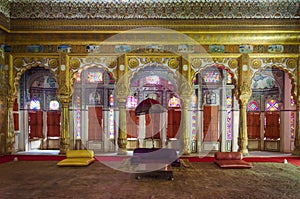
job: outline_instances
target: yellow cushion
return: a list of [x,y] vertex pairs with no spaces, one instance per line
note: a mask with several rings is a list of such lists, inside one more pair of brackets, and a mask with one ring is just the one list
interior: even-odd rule
[[95,161],[94,156],[94,151],[90,150],[70,150],[66,152],[66,156],[67,158],[57,163],[58,166],[86,166],[90,164]]
[[66,157],[69,158],[83,158],[81,157],[89,158],[93,158],[94,156],[94,151],[90,150],[70,150],[66,152]]
[[66,159],[65,159],[57,163],[58,166],[86,166],[90,164],[96,160],[93,158],[68,158]]

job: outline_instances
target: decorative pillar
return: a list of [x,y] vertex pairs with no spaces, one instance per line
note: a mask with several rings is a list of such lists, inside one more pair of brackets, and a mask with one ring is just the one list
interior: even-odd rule
[[296,119],[295,139],[294,142],[294,149],[292,153],[292,154],[296,155],[300,155],[300,66],[299,68],[300,62],[300,57],[298,57],[297,78],[296,76],[297,82],[297,100],[296,98],[297,104]]
[[6,138],[6,152],[7,154],[11,154],[15,152],[15,147],[14,142],[15,144],[14,126],[13,110],[13,106],[15,98],[13,97],[8,97],[7,102],[7,109],[8,113],[7,128],[8,128]]
[[70,100],[68,98],[64,99],[63,100],[60,96],[60,101],[62,105],[62,118],[61,129],[62,129],[61,133],[60,150],[60,154],[64,154],[69,150],[70,144],[70,140],[69,123],[69,104]]
[[182,98],[182,112],[181,123],[182,127],[181,129],[181,133],[183,144],[183,149],[182,153],[185,155],[187,155],[191,153],[191,141],[190,134],[188,131],[188,106],[190,101],[190,97],[186,96],[181,96]]
[[9,57],[9,72],[8,70],[9,85],[7,101],[7,126],[6,143],[5,152],[8,154],[14,153],[15,151],[14,144],[15,140],[14,129],[13,108],[13,104],[14,104],[16,90],[14,82],[14,72],[13,61],[13,57],[11,54]]
[[[294,146],[295,147],[292,153],[294,155],[300,155],[300,110],[299,106],[300,104],[299,91],[299,87],[298,85],[298,89],[297,104],[296,121],[295,137]],[[299,76],[298,77],[299,79]]]
[[247,124],[247,108],[248,102],[251,96],[251,78],[253,73],[249,68],[249,57],[246,53],[241,56],[240,62],[241,66],[239,70],[239,91],[240,111],[240,118],[239,135],[238,139],[239,151],[244,155],[248,155],[248,145]]
[[246,115],[248,100],[249,102],[249,98],[243,98],[242,100],[241,98],[240,111],[240,127],[238,140],[239,150],[243,155],[248,155],[248,144],[247,127],[247,113]]
[[179,92],[182,104],[182,108],[181,127],[181,135],[183,146],[182,153],[183,155],[187,155],[191,153],[191,133],[187,130],[191,128],[187,126],[192,124],[190,123],[189,125],[188,120],[188,110],[191,97],[193,93],[192,80],[192,73],[190,64],[184,59],[182,59],[181,75],[182,75],[180,79],[179,78],[180,83]]
[[69,120],[69,105],[71,96],[70,85],[70,77],[69,56],[64,53],[62,53],[60,59],[62,61],[60,69],[58,76],[59,81],[59,87],[57,93],[58,99],[59,99],[62,106],[62,114],[61,131],[60,150],[60,154],[65,154],[70,148],[70,141]]
[[[119,123],[118,144],[119,149],[118,153],[121,154],[126,154],[127,139],[126,124],[126,105],[127,97],[129,93],[129,89],[128,87],[129,83],[127,71],[128,71],[128,67],[123,65],[119,65],[118,76],[118,82],[116,88],[116,94],[119,110]],[[125,64],[129,62],[126,56],[126,59]],[[123,62],[122,57],[120,61],[121,63]]]

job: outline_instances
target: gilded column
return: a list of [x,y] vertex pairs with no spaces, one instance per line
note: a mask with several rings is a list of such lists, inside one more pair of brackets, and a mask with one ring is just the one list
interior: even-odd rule
[[11,54],[9,57],[9,74],[8,76],[9,80],[9,84],[7,100],[7,125],[6,144],[6,153],[10,154],[15,152],[14,145],[15,140],[14,135],[14,129],[13,110],[13,105],[15,98],[15,90],[14,79],[14,75],[13,58]]
[[[127,97],[129,93],[129,89],[128,84],[129,86],[128,73],[128,67],[123,65],[119,65],[118,77],[118,81],[116,89],[116,94],[119,110],[119,124],[118,143],[119,153],[121,154],[125,154],[126,152],[127,139],[126,124],[126,105]],[[125,64],[128,60],[126,59]]]
[[190,123],[188,123],[188,111],[191,98],[193,91],[191,84],[192,83],[191,79],[192,79],[191,71],[191,67],[187,61],[183,59],[182,58],[181,78],[179,79],[180,83],[180,85],[179,92],[182,104],[182,108],[181,127],[181,136],[183,145],[182,154],[187,155],[191,153],[191,141],[190,132],[188,131]]
[[249,56],[246,54],[241,57],[241,65],[239,72],[239,92],[240,112],[240,118],[239,135],[238,139],[239,151],[244,155],[248,155],[248,145],[247,124],[247,105],[249,100],[251,96],[251,78],[252,72],[249,68]]
[[249,98],[244,98],[240,99],[240,124],[239,135],[238,140],[239,150],[243,155],[247,155],[248,153],[248,143],[247,126],[247,113],[246,115],[248,100],[249,102]]
[[300,66],[299,68],[300,62],[300,57],[298,57],[298,63],[297,79],[297,104],[296,121],[295,138],[294,145],[294,149],[292,153],[295,155],[300,155]]
[[61,133],[60,150],[60,154],[65,154],[69,149],[70,143],[70,139],[69,122],[69,104],[70,100],[67,98],[62,98],[60,95],[60,101],[62,105],[62,118],[61,129],[62,129]]
[[183,145],[183,149],[182,154],[187,155],[191,153],[191,141],[190,134],[188,131],[188,109],[190,98],[189,96],[180,96],[182,97],[181,102],[182,100],[182,105],[183,105],[182,109],[181,126],[182,124],[181,133]]
[[7,106],[8,116],[7,125],[8,129],[6,139],[6,153],[10,154],[15,152],[14,144],[15,140],[14,130],[14,126],[13,111],[14,97],[8,97],[7,102]]
[[65,66],[63,62],[61,65],[58,77],[59,77],[59,87],[57,92],[58,98],[59,99],[62,106],[62,114],[61,131],[60,150],[60,154],[65,154],[69,149],[70,145],[70,141],[69,120],[69,112],[70,94],[71,96],[70,87],[70,77],[69,60],[69,56],[64,54],[61,55],[61,60],[65,60]]

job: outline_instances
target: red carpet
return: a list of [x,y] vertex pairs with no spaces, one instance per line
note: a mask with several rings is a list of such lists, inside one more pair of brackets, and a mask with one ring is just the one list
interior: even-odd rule
[[[65,156],[45,155],[3,155],[5,156],[0,156],[0,164],[3,163],[13,161],[15,157],[16,158],[20,161],[59,161],[65,159]],[[300,157],[244,157],[243,159],[248,162],[270,162],[283,163],[285,158],[289,163],[296,165],[296,166],[300,166]],[[181,159],[187,159],[191,162],[212,162],[214,161],[214,157],[201,157],[195,156],[193,157],[181,157]],[[123,159],[128,157],[124,156],[121,156],[123,157],[117,156],[97,156],[94,158],[98,161],[120,161],[125,160]]]
[[[242,159],[248,162],[270,162],[283,163],[285,158],[289,163],[296,165],[296,166],[300,166],[300,157],[245,157]],[[182,159],[187,159],[191,162],[213,162],[214,158],[215,157],[182,157]]]

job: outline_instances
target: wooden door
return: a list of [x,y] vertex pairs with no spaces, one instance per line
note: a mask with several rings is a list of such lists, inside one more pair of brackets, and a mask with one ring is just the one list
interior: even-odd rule
[[102,107],[88,107],[88,140],[95,140],[102,141]]
[[41,111],[29,111],[29,138],[31,139],[38,138],[42,138],[43,136],[43,112]]
[[167,134],[167,138],[179,138],[180,134],[179,130],[181,121],[181,110],[179,109],[170,109],[172,110],[168,110],[168,123]]
[[269,112],[265,112],[265,134],[264,136],[268,139],[276,139],[280,138],[280,116],[278,111],[267,111]]
[[260,139],[260,112],[254,112],[250,111],[252,112],[247,112],[247,126],[248,138],[251,139]]
[[13,107],[13,113],[14,125],[14,129],[15,131],[19,131],[19,118],[18,105],[17,98],[14,102]]
[[138,137],[139,129],[138,127],[139,123],[139,117],[135,115],[135,111],[133,110],[127,110],[126,113],[126,124],[127,138],[136,138]]
[[51,112],[47,112],[47,137],[60,137],[60,120],[61,112],[59,111],[49,111]]
[[218,141],[219,136],[218,133],[218,126],[219,120],[218,115],[219,107],[217,106],[204,106],[203,113],[204,118],[203,119],[203,140],[206,141]]

